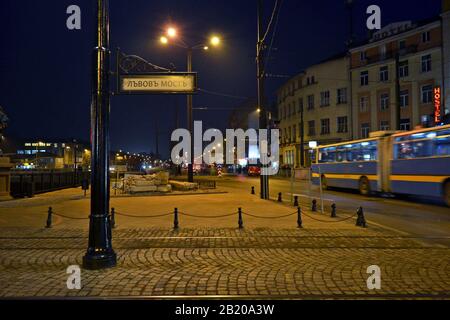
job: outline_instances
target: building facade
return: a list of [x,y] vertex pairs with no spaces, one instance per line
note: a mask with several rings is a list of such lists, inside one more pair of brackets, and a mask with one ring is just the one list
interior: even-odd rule
[[292,167],[309,166],[311,159],[309,143],[326,144],[333,143],[351,139],[351,133],[349,73],[349,60],[346,54],[341,54],[312,66],[286,82],[277,92],[278,112],[280,135],[280,161],[282,165]]
[[60,169],[77,168],[82,167],[87,169],[90,165],[90,150],[87,148],[85,143],[81,143],[75,140],[64,141],[60,142],[40,140],[39,141],[25,142],[22,147],[17,150],[17,155],[13,158],[17,168],[28,169]]
[[348,53],[334,57],[312,66],[287,81],[277,92],[278,117],[280,132],[280,153],[282,165],[292,167],[309,166],[312,155],[309,151],[309,142],[319,145],[369,137],[370,132],[379,131],[411,130],[417,127],[429,127],[450,122],[450,0],[443,0],[441,16],[417,22],[407,21],[392,23],[373,33],[370,39],[349,49]]
[[437,113],[445,114],[445,110],[435,110],[435,93],[444,91],[443,82],[443,43],[441,18],[438,18],[416,23],[407,21],[389,24],[373,34],[372,38],[364,44],[350,49],[353,128],[353,138],[367,138],[372,131],[399,130],[411,130],[418,126],[428,127],[440,124],[442,118],[437,118]]

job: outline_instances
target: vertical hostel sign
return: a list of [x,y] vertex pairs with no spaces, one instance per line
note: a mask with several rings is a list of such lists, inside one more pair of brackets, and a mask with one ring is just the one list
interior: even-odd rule
[[439,124],[441,121],[441,90],[440,86],[435,86],[433,91],[434,109],[434,120],[435,124]]

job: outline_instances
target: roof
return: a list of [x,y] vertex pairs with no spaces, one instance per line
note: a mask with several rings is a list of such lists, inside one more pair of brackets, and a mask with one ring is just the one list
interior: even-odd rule
[[[390,36],[373,41],[372,40],[368,38],[354,42],[350,49],[354,49],[365,45],[374,44],[398,35],[409,32],[420,27],[428,25],[438,21],[441,21],[441,17],[438,15],[439,16],[434,16],[429,18],[423,19],[417,21],[411,22],[413,23],[413,27],[412,29],[408,29]],[[383,28],[395,22],[391,22],[381,27]]]

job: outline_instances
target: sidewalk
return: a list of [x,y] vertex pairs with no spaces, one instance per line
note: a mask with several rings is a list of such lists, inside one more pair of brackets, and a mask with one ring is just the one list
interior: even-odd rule
[[[238,227],[238,208],[242,208],[244,227],[253,228],[297,228],[297,208],[292,206],[272,201],[261,200],[257,195],[238,193],[229,188],[222,188],[229,193],[219,193],[192,195],[111,197],[111,206],[116,212],[116,224],[118,228],[164,227],[170,229],[173,225],[173,212],[176,207],[179,212],[179,220],[180,226],[189,228],[198,227],[230,228]],[[88,228],[88,220],[90,205],[89,195],[85,197],[81,194],[80,189],[73,188],[40,195],[30,199],[21,199],[0,203],[0,227],[44,227],[47,217],[48,207],[52,206],[53,213],[53,228]],[[303,228],[322,229],[356,229],[353,217],[338,223],[342,219],[355,215],[353,212],[339,213],[337,218],[330,218],[328,214],[311,213],[305,205],[302,209]],[[167,216],[145,218],[141,216],[163,215]],[[58,215],[75,218],[75,219],[66,218]]]
[[[262,200],[256,195],[228,190],[229,193],[180,196],[121,197],[111,198],[111,206],[117,210],[116,227],[113,231],[113,246],[118,258],[116,267],[98,271],[81,270],[81,290],[69,290],[66,285],[68,275],[65,270],[71,265],[81,265],[87,246],[89,199],[82,196],[79,189],[68,189],[30,199],[0,202],[0,297],[120,297],[173,298],[177,296],[196,298],[247,298],[324,299],[343,298],[362,299],[385,298],[403,299],[440,298],[450,299],[450,248],[438,245],[426,244],[412,237],[368,223],[368,228],[356,227],[354,219],[336,222],[352,214],[338,212],[338,218],[330,218],[327,214],[311,213],[304,207],[303,228],[297,228],[296,209],[288,204]],[[381,290],[369,290],[367,286],[367,268],[373,264],[381,267]],[[80,219],[69,219],[54,215],[53,228],[44,228],[49,204],[53,207],[54,212]],[[178,207],[180,228],[173,231],[173,208]],[[242,207],[244,228],[238,229],[237,207]],[[119,213],[141,216],[167,213],[166,216],[150,218],[124,216]],[[226,217],[212,218],[223,214],[233,214]],[[199,216],[191,217],[182,213]]]

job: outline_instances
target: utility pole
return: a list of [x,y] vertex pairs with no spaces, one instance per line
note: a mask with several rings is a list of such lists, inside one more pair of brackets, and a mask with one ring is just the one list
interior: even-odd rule
[[400,84],[399,63],[399,52],[395,52],[395,72],[396,76],[395,83],[395,93],[396,97],[395,112],[396,130],[401,130],[401,109],[400,88]]
[[[193,182],[193,164],[194,156],[193,129],[193,105],[192,94],[188,94],[187,97],[187,113],[188,131],[190,132],[191,140],[190,154],[189,158],[188,169],[188,182]],[[189,46],[187,53],[187,72],[192,72],[192,53],[193,49]]]
[[96,42],[92,58],[92,85],[91,108],[91,138],[92,148],[91,171],[91,210],[89,220],[89,235],[88,248],[83,260],[83,267],[87,269],[100,269],[116,266],[116,254],[112,247],[112,238],[109,214],[110,185],[109,168],[109,125],[110,101],[109,74],[110,70],[109,30],[108,0],[96,0]]
[[[352,76],[351,63],[351,55],[348,53],[349,56],[348,76],[349,81],[348,100],[350,103],[350,127],[351,139],[357,139],[354,135],[353,121],[354,117],[353,102]],[[354,0],[346,0],[346,5],[348,10],[349,16],[349,38],[346,44],[347,46],[347,53],[353,45],[354,38],[355,39],[354,35],[353,20],[353,14]]]
[[[267,129],[267,118],[264,97],[264,62],[263,53],[264,49],[263,30],[263,0],[257,0],[257,44],[256,49],[257,57],[256,61],[257,67],[257,100],[259,112],[259,129]],[[261,192],[260,195],[261,199],[269,199],[269,176],[265,174],[260,174],[260,188]],[[261,144],[259,145],[260,153],[260,162],[261,160],[262,153],[261,150]],[[260,163],[260,167],[267,165]],[[271,148],[268,145],[267,148]]]
[[159,130],[157,118],[155,116],[155,152],[156,158],[160,159],[159,158]]
[[302,168],[305,167],[305,159],[304,155],[305,151],[304,140],[304,111],[303,100],[301,100],[300,105],[300,150],[300,164]]

